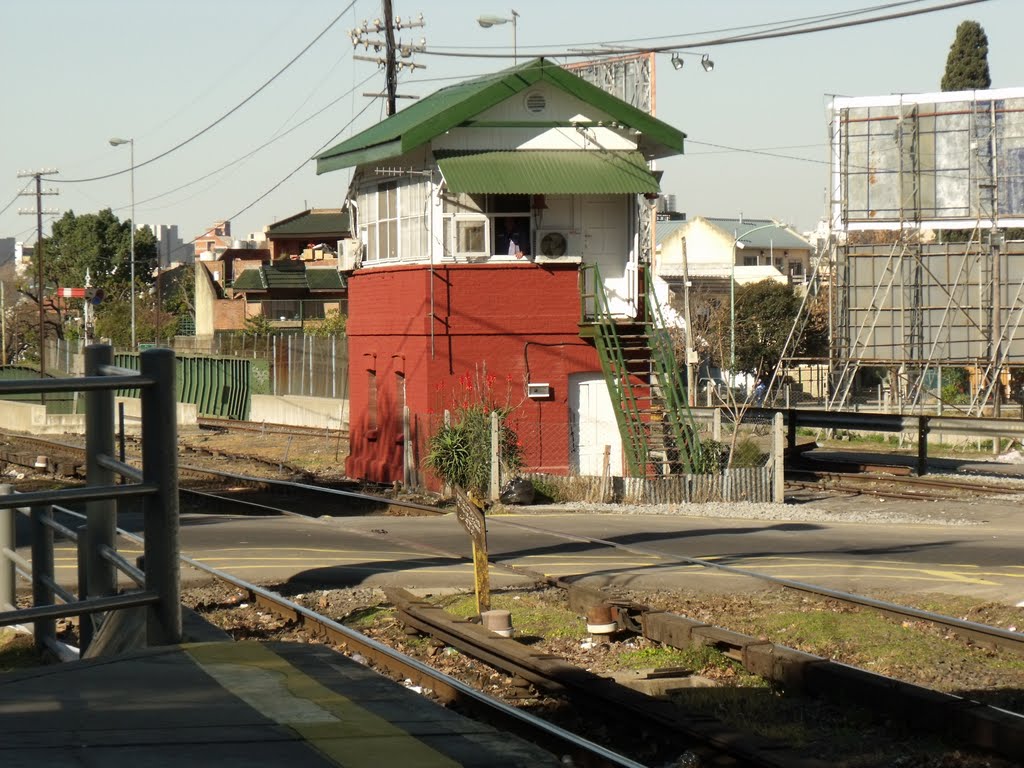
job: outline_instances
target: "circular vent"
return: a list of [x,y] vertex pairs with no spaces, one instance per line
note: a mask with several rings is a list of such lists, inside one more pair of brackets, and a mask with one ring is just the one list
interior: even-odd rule
[[540,92],[535,91],[528,94],[525,99],[525,106],[528,111],[535,114],[542,113],[546,108],[546,98],[544,94]]

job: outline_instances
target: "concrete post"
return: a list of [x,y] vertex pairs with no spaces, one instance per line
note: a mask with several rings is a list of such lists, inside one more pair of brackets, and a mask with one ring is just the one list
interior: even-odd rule
[[158,493],[145,497],[144,510],[145,541],[144,546],[146,588],[155,591],[160,601],[148,611],[147,642],[151,645],[180,643],[182,639],[182,621],[180,605],[180,568],[176,399],[176,364],[173,349],[150,349],[140,355],[140,371],[143,376],[154,380],[157,384],[141,389],[143,482],[157,486]]
[[784,503],[784,461],[785,439],[784,419],[781,412],[775,412],[773,419],[773,439],[774,479],[773,500],[777,503]]
[[498,499],[500,495],[500,463],[501,459],[500,448],[500,421],[498,411],[491,411],[491,457],[490,480],[490,497],[492,501]]
[[721,442],[722,436],[722,408],[714,408],[713,412],[712,431],[712,438],[717,442]]

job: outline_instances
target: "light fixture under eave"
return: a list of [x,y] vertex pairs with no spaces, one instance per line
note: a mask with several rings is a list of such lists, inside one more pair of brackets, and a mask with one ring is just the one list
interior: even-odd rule
[[671,57],[671,63],[674,69],[679,70],[683,68],[684,64],[684,60],[680,57],[678,53],[674,52]]
[[701,65],[705,71],[710,72],[714,69],[714,62],[710,58],[708,54],[702,54]]

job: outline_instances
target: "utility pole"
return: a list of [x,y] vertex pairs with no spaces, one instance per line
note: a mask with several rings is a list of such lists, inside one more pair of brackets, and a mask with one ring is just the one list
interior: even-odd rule
[[[33,258],[36,264],[37,278],[37,299],[39,310],[38,325],[39,343],[39,375],[42,379],[45,375],[45,329],[44,320],[45,316],[44,307],[43,250],[42,217],[44,213],[51,214],[56,214],[57,210],[50,210],[44,211],[42,207],[42,195],[59,195],[57,190],[42,190],[41,181],[43,175],[49,176],[59,172],[55,169],[45,169],[37,171],[21,171],[16,176],[20,178],[35,177],[35,192],[20,192],[21,195],[36,195],[37,239]],[[19,210],[19,214],[32,214],[31,210]]]
[[[366,51],[372,46],[377,54],[384,48],[384,57],[376,57],[353,55],[353,59],[375,63],[385,69],[385,93],[366,93],[362,95],[377,98],[386,98],[386,112],[389,117],[396,113],[396,98],[415,98],[417,97],[397,94],[397,72],[403,68],[407,68],[413,71],[418,68],[423,69],[425,65],[411,61],[412,54],[425,52],[425,39],[421,38],[419,44],[405,43],[395,40],[395,32],[404,29],[426,26],[422,14],[416,20],[393,17],[392,0],[383,0],[383,12],[384,20],[376,19],[371,24],[364,20],[361,26],[349,32],[354,47],[362,45]],[[383,33],[384,39],[366,37],[370,32]]]
[[384,32],[386,45],[385,64],[385,71],[387,102],[387,116],[396,114],[396,104],[397,78],[396,69],[395,38],[393,24],[393,12],[391,0],[383,0],[384,12]]

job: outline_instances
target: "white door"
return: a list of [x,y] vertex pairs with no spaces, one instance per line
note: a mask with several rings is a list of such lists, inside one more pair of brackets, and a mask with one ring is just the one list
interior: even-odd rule
[[570,375],[569,388],[571,469],[579,475],[602,475],[606,446],[609,452],[610,472],[613,476],[622,476],[622,444],[613,406],[603,375],[599,373],[582,373]]
[[628,242],[628,203],[630,199],[626,196],[607,196],[583,199],[582,209],[583,261],[597,265],[602,277],[611,313],[620,317],[636,317],[636,266],[630,263],[632,258]]

